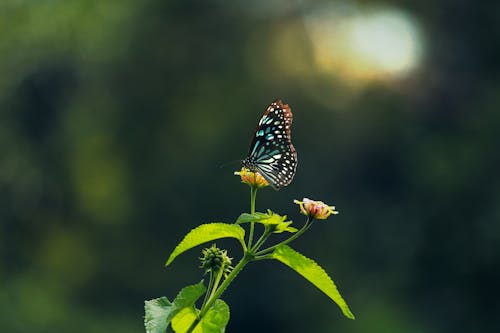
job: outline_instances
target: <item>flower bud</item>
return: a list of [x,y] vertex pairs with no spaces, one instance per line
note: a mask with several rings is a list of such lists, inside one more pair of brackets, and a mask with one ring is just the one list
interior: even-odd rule
[[324,202],[311,200],[307,198],[303,198],[303,201],[294,200],[294,202],[300,206],[300,210],[302,214],[307,216],[312,219],[317,219],[322,220],[328,218],[332,214],[336,215],[339,211],[335,211],[335,207],[326,205]]
[[200,259],[201,263],[200,268],[205,269],[205,273],[212,272],[216,274],[222,269],[225,277],[232,271],[233,267],[231,266],[232,258],[228,257],[226,250],[222,250],[216,247],[216,244],[213,244],[210,248],[206,248],[202,250],[202,257],[198,259]]

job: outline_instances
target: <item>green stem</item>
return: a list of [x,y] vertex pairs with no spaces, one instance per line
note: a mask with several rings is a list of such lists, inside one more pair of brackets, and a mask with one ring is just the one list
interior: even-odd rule
[[252,186],[251,189],[251,203],[250,210],[251,214],[255,213],[255,206],[257,190],[258,190],[257,188]]
[[245,253],[246,253],[248,249],[247,248],[246,244],[245,244],[244,240],[239,240],[241,245],[242,245],[243,251]]
[[269,237],[271,233],[269,227],[266,226],[266,228],[264,232],[261,236],[257,241],[254,246],[250,250],[251,253],[255,253],[255,251],[257,251],[267,239]]
[[225,267],[225,265],[222,265],[221,268],[220,268],[214,283],[209,299],[210,300],[213,296],[219,285],[221,279],[223,275]]
[[272,256],[272,254],[265,254],[267,255],[257,256],[254,258],[254,261],[258,261],[263,260],[270,259],[274,258]]
[[[251,186],[251,190],[250,197],[251,195],[250,208],[250,213],[253,214],[255,213],[255,204],[256,200],[257,188],[253,186]],[[251,222],[250,227],[249,237],[248,244],[248,249],[250,249],[252,245],[254,233],[255,222]]]
[[307,231],[312,224],[313,221],[314,220],[308,217],[307,221],[304,225],[298,232],[294,234],[289,238],[281,242],[270,247],[260,251],[255,254],[257,256],[261,256],[272,251],[277,247],[281,245],[286,245],[300,236],[306,231]]
[[210,272],[210,277],[209,284],[207,288],[206,294],[205,295],[204,300],[202,304],[202,308],[205,305],[209,298],[209,294],[210,296],[212,291],[214,280],[214,276],[211,270]]
[[216,291],[211,295],[208,301],[201,309],[196,320],[195,320],[186,333],[191,333],[196,327],[211,307],[215,301],[219,298],[229,285],[243,268],[246,264],[252,260],[252,257],[245,255],[231,272]]

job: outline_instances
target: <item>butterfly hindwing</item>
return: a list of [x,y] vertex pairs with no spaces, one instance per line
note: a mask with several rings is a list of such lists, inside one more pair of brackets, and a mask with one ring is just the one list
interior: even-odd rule
[[250,147],[248,157],[243,161],[243,165],[254,171],[257,171],[276,189],[289,184],[294,176],[297,164],[297,154],[291,142],[291,127],[293,116],[291,111],[288,105],[284,105],[280,100],[271,103],[260,120],[254,133]]

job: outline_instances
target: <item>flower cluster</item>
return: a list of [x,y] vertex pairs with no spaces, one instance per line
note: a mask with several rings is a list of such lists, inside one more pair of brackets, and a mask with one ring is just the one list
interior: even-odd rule
[[334,206],[329,206],[321,201],[317,201],[311,200],[307,198],[303,198],[303,201],[295,200],[293,201],[300,206],[300,210],[302,214],[307,216],[312,219],[324,220],[333,214],[335,215],[339,213],[336,211]]
[[264,187],[269,186],[269,184],[265,178],[259,173],[258,172],[254,172],[244,167],[239,171],[234,173],[236,175],[240,176],[242,182],[249,185],[250,186],[258,189]]

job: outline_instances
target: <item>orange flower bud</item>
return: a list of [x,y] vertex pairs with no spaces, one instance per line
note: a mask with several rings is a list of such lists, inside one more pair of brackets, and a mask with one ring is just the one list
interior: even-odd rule
[[327,206],[324,202],[311,200],[307,198],[304,198],[303,201],[294,200],[294,202],[300,206],[300,210],[302,214],[307,216],[313,219],[317,219],[322,220],[328,218],[332,214],[336,215],[339,211],[336,211],[334,206]]

